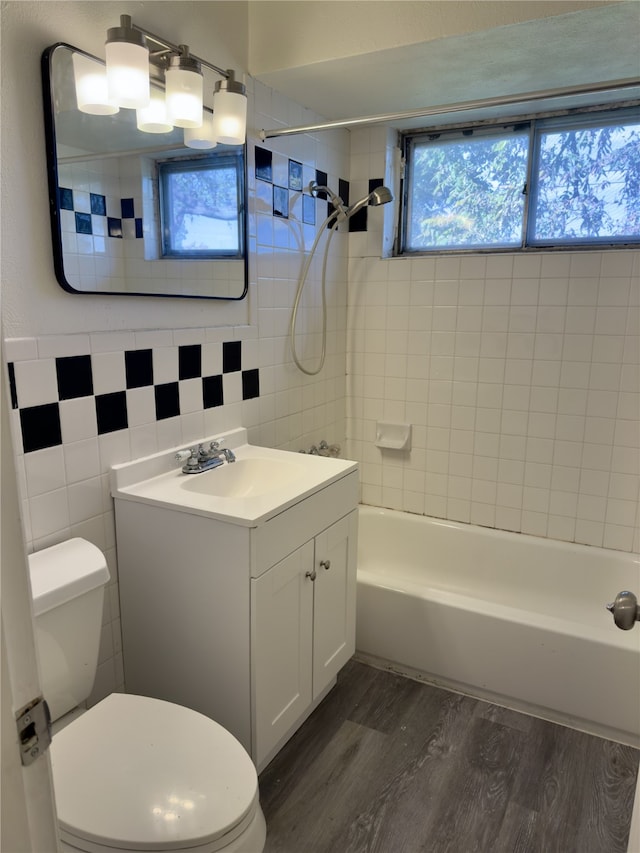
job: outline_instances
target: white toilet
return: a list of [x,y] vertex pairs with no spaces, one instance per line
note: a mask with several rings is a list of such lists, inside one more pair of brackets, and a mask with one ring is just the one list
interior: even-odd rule
[[76,538],[31,555],[29,561],[43,693],[54,721],[51,755],[58,822],[63,851],[94,853],[130,853],[144,851],[188,851],[192,853],[260,853],[264,847],[267,829],[260,805],[256,770],[247,752],[233,736],[210,718],[178,705],[151,698],[125,694],[112,694],[85,712],[77,708],[90,694],[96,673],[104,591],[109,575],[103,553],[91,543]]

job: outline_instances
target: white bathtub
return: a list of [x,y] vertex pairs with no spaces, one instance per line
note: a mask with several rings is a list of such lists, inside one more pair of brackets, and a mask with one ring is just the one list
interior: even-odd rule
[[625,588],[640,594],[640,563],[634,555],[428,518],[395,511],[364,506],[360,508],[358,570],[357,653],[363,659],[441,685],[635,746],[640,746],[640,623],[631,631],[618,630],[604,606]]

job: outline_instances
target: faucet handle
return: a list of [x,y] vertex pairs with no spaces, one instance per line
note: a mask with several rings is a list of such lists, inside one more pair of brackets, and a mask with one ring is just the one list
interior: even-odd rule
[[225,439],[226,438],[222,437],[218,440],[214,440],[210,442],[210,449],[214,451],[218,450],[221,446]]
[[194,447],[176,452],[175,457],[176,461],[186,463],[183,467],[183,471],[187,472],[187,470],[197,469],[200,461],[200,451],[202,447],[201,445],[198,447]]

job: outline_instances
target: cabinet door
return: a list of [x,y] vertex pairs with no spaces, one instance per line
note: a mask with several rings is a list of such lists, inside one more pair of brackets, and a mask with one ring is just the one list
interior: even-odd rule
[[254,760],[258,765],[305,711],[312,700],[312,688],[310,664],[312,652],[313,604],[313,582],[306,575],[313,567],[313,542],[308,542],[252,582],[252,668],[254,720]]
[[317,577],[314,588],[313,698],[317,697],[355,652],[356,575],[357,511],[354,511],[317,536],[315,542],[315,566]]

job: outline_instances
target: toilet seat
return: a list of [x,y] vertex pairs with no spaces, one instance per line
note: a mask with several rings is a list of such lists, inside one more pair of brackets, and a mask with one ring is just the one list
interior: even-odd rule
[[85,851],[174,851],[187,849],[192,853],[210,853],[227,848],[244,832],[264,832],[264,820],[259,806],[257,773],[251,759],[240,743],[219,724],[192,710],[160,700],[125,694],[112,694],[55,735],[51,747],[54,786],[61,840],[72,848]]

